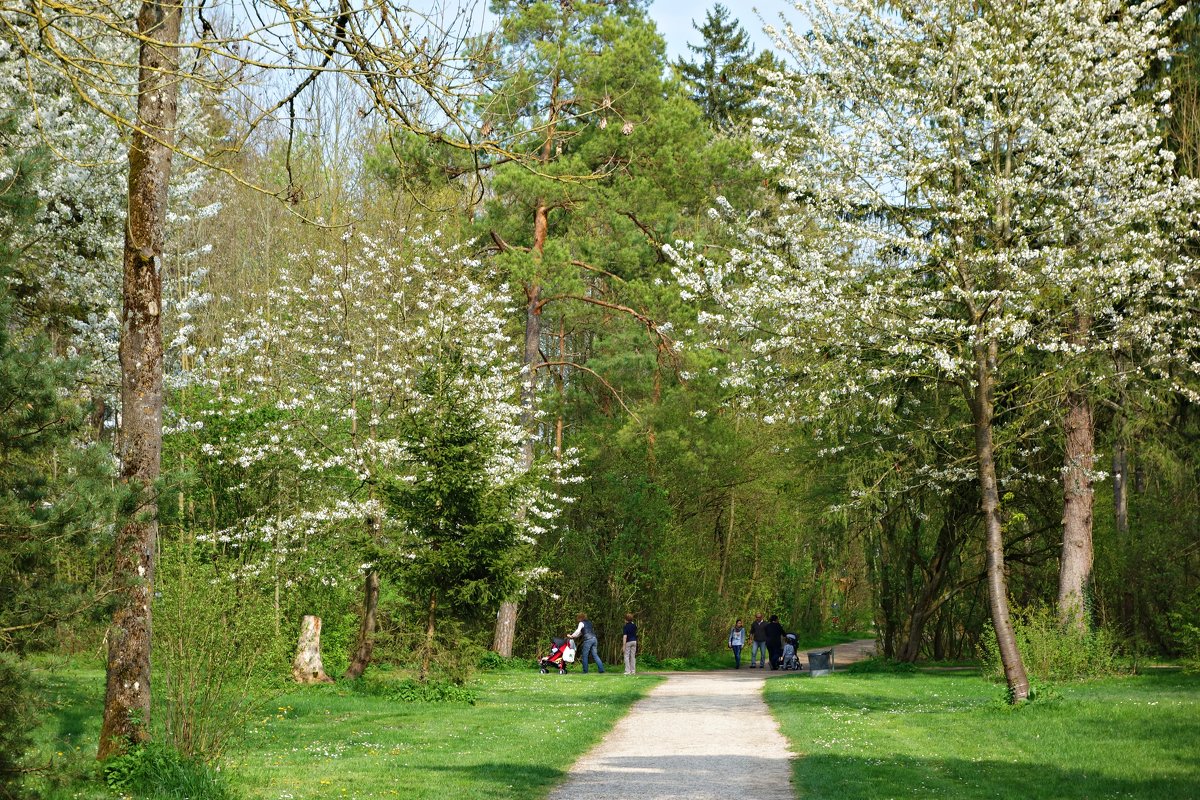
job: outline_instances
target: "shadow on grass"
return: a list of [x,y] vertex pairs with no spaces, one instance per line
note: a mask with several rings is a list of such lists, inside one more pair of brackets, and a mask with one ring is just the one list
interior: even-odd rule
[[[690,755],[658,755],[642,757],[618,756],[599,759],[588,768],[574,774],[572,782],[558,787],[553,796],[624,798],[732,797],[753,796],[753,789],[763,789],[765,783],[786,786],[789,781],[789,759],[740,756],[729,759],[709,754]],[[476,766],[441,766],[424,768],[431,772],[451,772],[465,775],[473,787],[490,782],[495,793],[472,793],[471,798],[512,797],[514,786],[522,798],[540,796],[566,779],[566,771],[515,764],[484,764]],[[746,786],[746,776],[754,778],[754,786]],[[696,793],[706,786],[712,793]]]
[[565,777],[565,771],[526,763],[487,762],[479,764],[446,764],[411,767],[412,772],[428,773],[432,775],[449,774],[455,775],[464,783],[471,786],[470,798],[503,798],[507,800],[515,796],[526,797],[542,796]]
[[809,800],[879,800],[899,797],[952,798],[956,800],[997,799],[1078,800],[1082,798],[1154,798],[1158,800],[1194,800],[1200,796],[1200,782],[1195,774],[1174,776],[1117,777],[1029,762],[1010,763],[993,760],[929,759],[898,757],[881,760],[828,755],[809,755],[798,760],[796,772],[799,795]]

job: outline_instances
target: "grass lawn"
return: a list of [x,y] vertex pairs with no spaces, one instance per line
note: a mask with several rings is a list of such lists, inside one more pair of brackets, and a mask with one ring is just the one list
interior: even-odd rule
[[1135,677],[1057,686],[1045,698],[1016,709],[1002,703],[1002,688],[973,675],[946,673],[834,675],[822,678],[792,677],[767,681],[766,698],[798,757],[794,768],[798,796],[807,800],[909,798],[1020,798],[1057,799],[1141,798],[1193,800],[1200,797],[1200,675],[1165,672]]
[[[469,685],[477,692],[477,704],[407,702],[359,693],[344,685],[310,688],[277,697],[247,733],[242,744],[222,767],[237,795],[274,800],[400,798],[526,799],[544,796],[586,750],[599,740],[636,700],[661,679],[650,676],[558,674],[541,675],[531,668],[527,671],[483,673]],[[48,676],[51,713],[40,733],[43,754],[54,754],[57,774],[76,777],[59,786],[42,790],[51,800],[113,798],[98,783],[78,780],[92,774],[103,692],[103,672],[96,670],[57,670]]]

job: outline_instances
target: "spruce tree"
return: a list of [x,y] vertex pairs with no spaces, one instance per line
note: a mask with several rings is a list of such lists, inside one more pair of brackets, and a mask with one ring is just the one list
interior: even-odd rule
[[731,19],[729,10],[719,3],[707,12],[704,25],[692,24],[703,40],[699,45],[688,44],[688,49],[699,57],[699,62],[681,59],[675,64],[680,76],[689,89],[692,98],[703,110],[706,118],[718,129],[729,130],[749,121],[753,104],[765,82],[763,70],[778,70],[781,65],[772,53],[765,51],[756,57],[747,33],[736,19]]

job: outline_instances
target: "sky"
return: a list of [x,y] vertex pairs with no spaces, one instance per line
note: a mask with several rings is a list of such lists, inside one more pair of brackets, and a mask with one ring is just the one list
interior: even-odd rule
[[[681,55],[691,56],[686,47],[687,43],[698,44],[701,36],[692,28],[692,20],[702,25],[706,14],[718,0],[653,0],[648,13],[666,40],[670,59],[674,60]],[[779,20],[780,13],[794,22],[802,18],[789,0],[756,0],[749,2],[734,0],[721,0],[723,4],[751,36],[756,53],[773,47],[771,42],[762,31],[763,21],[781,27]]]

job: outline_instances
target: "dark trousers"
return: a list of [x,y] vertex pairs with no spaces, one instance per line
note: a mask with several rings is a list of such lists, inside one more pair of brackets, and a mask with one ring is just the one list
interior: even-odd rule
[[735,659],[735,668],[740,668],[740,658],[743,647],[742,645],[731,645]]
[[780,661],[782,648],[780,644],[771,642],[767,642],[767,646],[770,663],[770,668],[774,670],[778,669]]

